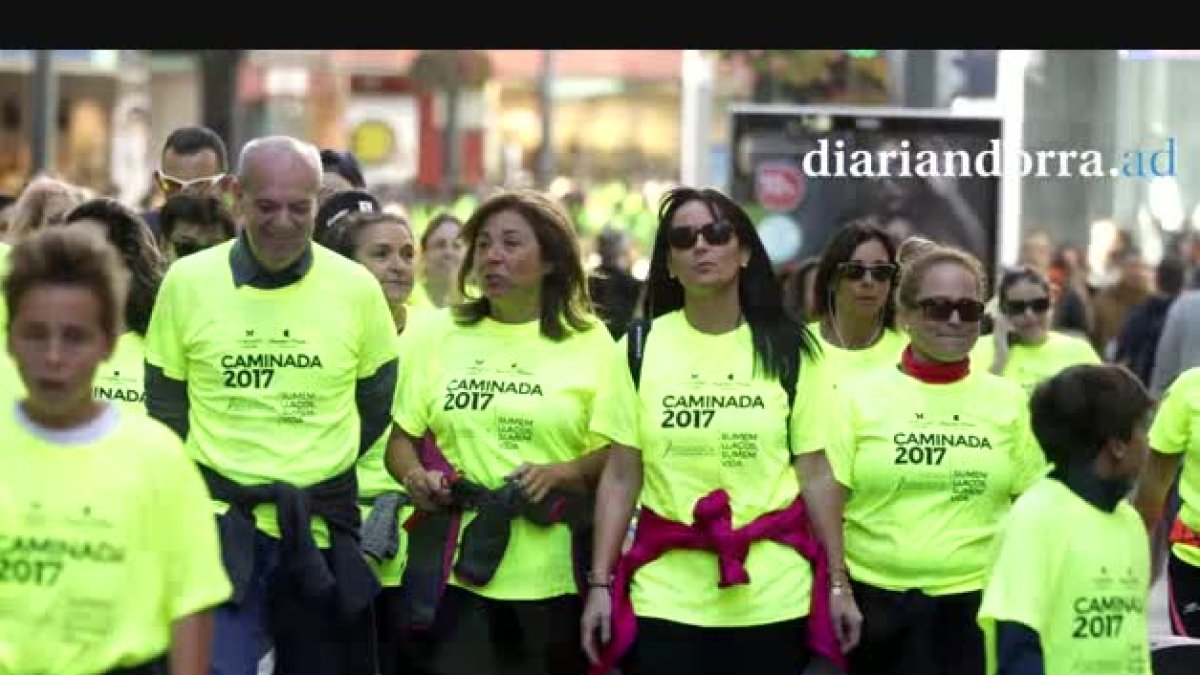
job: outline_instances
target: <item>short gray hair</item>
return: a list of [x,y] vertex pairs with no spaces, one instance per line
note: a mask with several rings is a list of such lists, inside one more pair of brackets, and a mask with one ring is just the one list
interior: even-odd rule
[[257,138],[250,141],[243,147],[239,155],[237,174],[238,181],[245,185],[249,176],[249,171],[255,157],[263,153],[291,152],[301,158],[312,167],[315,177],[319,184],[322,172],[320,153],[316,146],[296,138],[284,135],[277,135]]

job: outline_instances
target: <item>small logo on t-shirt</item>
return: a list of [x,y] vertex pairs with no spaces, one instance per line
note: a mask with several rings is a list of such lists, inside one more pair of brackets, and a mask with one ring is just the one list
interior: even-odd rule
[[27,526],[39,528],[44,526],[47,522],[48,518],[45,510],[40,502],[35,501],[30,503],[28,509],[25,514],[24,521]]
[[281,337],[273,337],[267,341],[274,347],[295,347],[301,345],[306,344],[306,341],[293,335],[289,328],[283,328],[280,333]]
[[112,523],[108,520],[101,517],[96,514],[92,506],[85,504],[76,515],[69,515],[63,520],[74,527],[92,529],[108,529],[112,527]]

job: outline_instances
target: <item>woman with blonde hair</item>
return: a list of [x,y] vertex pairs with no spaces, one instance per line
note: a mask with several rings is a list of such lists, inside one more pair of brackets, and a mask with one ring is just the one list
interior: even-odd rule
[[1084,339],[1050,329],[1051,287],[1045,276],[1034,267],[1022,266],[1005,271],[1001,277],[996,297],[998,310],[991,339],[981,340],[973,351],[973,359],[992,373],[1016,381],[1030,396],[1038,384],[1050,378],[1068,366],[1079,364],[1099,364],[1101,359],[1089,342]]
[[47,225],[65,223],[67,214],[75,207],[93,197],[89,191],[46,174],[42,174],[34,178],[20,195],[13,207],[8,228],[8,241],[14,244]]
[[970,360],[984,314],[984,273],[978,259],[958,249],[935,245],[912,259],[901,273],[897,293],[897,318],[909,340],[897,364],[863,373],[840,384],[829,436],[828,457],[838,480],[846,490],[844,543],[851,588],[864,617],[861,643],[849,653],[850,672],[861,675],[983,675],[984,639],[976,620],[991,549],[1001,521],[1016,498],[1045,473],[1046,462],[1031,433],[1026,396],[1020,387]]

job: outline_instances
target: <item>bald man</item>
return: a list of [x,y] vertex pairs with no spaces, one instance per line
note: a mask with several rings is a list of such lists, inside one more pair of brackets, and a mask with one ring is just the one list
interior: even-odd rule
[[379,586],[361,554],[354,463],[387,429],[396,376],[394,326],[377,282],[363,266],[311,244],[322,170],[317,148],[287,136],[253,140],[242,151],[233,188],[243,223],[237,238],[178,260],[164,277],[146,337],[146,403],[149,414],[175,429],[206,479],[220,526],[224,561],[235,589],[232,601],[217,611],[213,656],[213,675],[251,675],[270,654],[278,675],[365,675],[376,672],[369,608]]

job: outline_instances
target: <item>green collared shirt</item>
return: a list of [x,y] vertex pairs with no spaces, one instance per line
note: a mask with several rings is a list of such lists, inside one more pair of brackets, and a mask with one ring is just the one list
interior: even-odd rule
[[274,272],[267,270],[254,255],[244,232],[240,230],[230,253],[230,263],[235,287],[249,285],[255,288],[267,290],[282,288],[297,282],[311,269],[313,258],[311,241],[306,247],[300,258],[281,270]]

